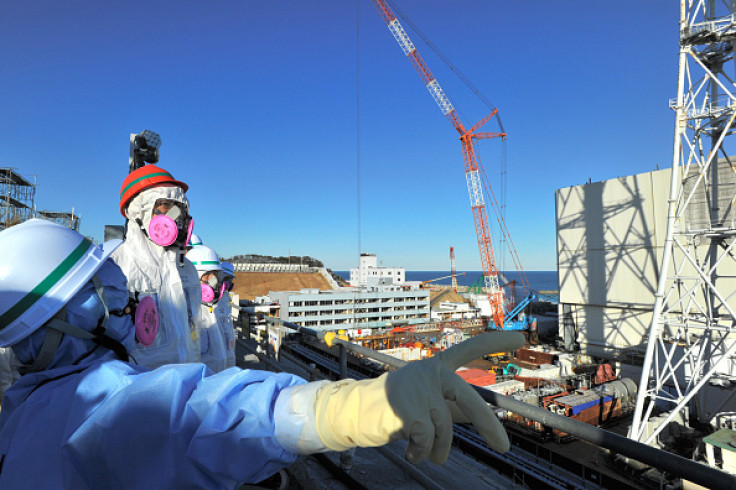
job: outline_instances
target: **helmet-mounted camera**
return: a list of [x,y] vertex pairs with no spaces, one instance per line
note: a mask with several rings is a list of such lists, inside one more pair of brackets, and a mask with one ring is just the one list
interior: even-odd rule
[[161,145],[161,138],[159,134],[149,130],[145,130],[138,134],[130,134],[129,172],[132,172],[148,163],[158,163],[160,155],[159,149]]

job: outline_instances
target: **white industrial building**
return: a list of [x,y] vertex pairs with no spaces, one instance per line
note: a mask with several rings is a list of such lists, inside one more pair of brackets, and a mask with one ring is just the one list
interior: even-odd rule
[[[567,349],[578,349],[584,353],[616,361],[617,370],[637,380],[641,374],[641,365],[646,348],[665,241],[671,168],[652,172],[560,189],[555,194],[559,288],[559,317],[560,333]],[[736,362],[730,358],[717,365],[717,375],[693,407],[704,421],[719,413],[710,423],[721,426],[724,410],[736,411],[733,386],[736,381]],[[722,291],[732,291],[725,298],[729,308],[736,309],[736,257],[719,264],[718,284]],[[694,195],[693,200],[697,205],[676,224],[683,230],[692,230],[701,227],[700,220],[708,216],[707,199],[702,192]],[[734,195],[736,174],[728,164],[719,179],[722,195]],[[718,209],[712,209],[724,221],[736,219],[735,202],[719,203]],[[670,362],[675,364],[687,347],[687,339],[674,339],[678,344]],[[680,275],[696,275],[695,269],[685,261],[676,264]],[[702,301],[703,291],[695,290],[689,292],[692,303],[683,307],[690,308]],[[686,362],[679,366],[681,384],[691,378],[690,368]],[[705,237],[697,248],[696,256],[703,257],[709,250],[709,240]],[[667,360],[660,357],[657,361],[660,369]],[[674,393],[677,389],[669,383],[667,388]],[[696,175],[684,179],[697,180]]]
[[569,349],[575,342],[584,352],[594,355],[622,356],[637,350],[644,352],[647,332],[651,318],[665,233],[667,204],[670,179],[670,169],[560,189],[555,194],[559,291],[559,311],[560,333]]
[[353,328],[381,328],[390,326],[423,324],[430,321],[429,290],[410,288],[390,284],[365,288],[341,288],[337,290],[322,291],[315,289],[303,289],[299,291],[270,291],[269,297],[280,304],[279,316],[283,320],[317,330],[331,330]]
[[401,284],[405,282],[405,268],[399,268],[379,267],[377,258],[375,254],[367,253],[361,253],[359,267],[350,270],[350,278],[349,282],[351,286],[357,287],[374,285],[383,282],[388,278],[395,284]]
[[[652,172],[560,189],[555,194],[559,288],[560,333],[568,347],[574,342],[587,354],[617,357],[635,356],[645,350],[664,247],[671,169],[665,169]],[[732,272],[717,279],[724,289],[736,291],[736,261],[732,261]],[[686,228],[699,225],[695,216],[685,216],[679,226]],[[731,298],[730,305],[736,309],[736,299]],[[707,250],[707,243],[702,243],[703,252]],[[694,299],[701,291],[692,291]]]

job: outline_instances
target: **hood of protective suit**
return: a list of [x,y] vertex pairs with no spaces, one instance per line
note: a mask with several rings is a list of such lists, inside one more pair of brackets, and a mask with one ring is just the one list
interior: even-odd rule
[[141,220],[144,227],[147,228],[152,218],[154,203],[159,199],[169,199],[181,203],[188,212],[189,208],[189,203],[184,190],[179,187],[173,186],[160,186],[147,189],[134,197],[129,204],[126,210],[126,216],[131,220]]
[[[105,308],[91,281],[88,281],[82,288],[66,305],[66,322],[90,332],[95,329],[105,313]],[[91,340],[76,337],[65,333],[53,359],[46,369],[75,365],[83,365],[106,356],[114,356],[113,352],[98,345]],[[122,312],[128,302],[128,296],[125,277],[119,267],[108,259],[96,273],[103,287],[109,311]],[[129,314],[118,315],[110,314],[105,334],[121,343],[130,351],[134,341],[134,327]],[[42,346],[48,329],[43,327],[13,346],[13,351],[20,362],[26,365],[32,364]]]
[[[167,199],[179,203],[185,212],[189,213],[189,203],[184,190],[179,187],[165,186],[161,186],[145,190],[134,197],[129,204],[126,210],[126,217],[140,226],[144,230],[149,230],[149,226],[154,218],[154,206],[157,200],[162,199]],[[182,249],[187,243],[182,243]],[[188,241],[189,237],[187,237],[184,242]],[[147,231],[144,231],[145,236]]]
[[[178,187],[155,187],[141,192],[131,200],[126,210],[126,214],[128,218],[125,243],[113,256],[119,258],[125,251],[120,249],[135,250],[136,257],[130,264],[120,265],[127,274],[130,290],[144,291],[151,288],[158,289],[162,287],[160,274],[150,274],[150,269],[155,268],[164,262],[171,262],[182,263],[185,251],[175,247],[163,247],[150,240],[145,231],[150,223],[153,216],[153,209],[155,202],[159,199],[169,199],[181,203],[189,211],[189,202],[183,190]],[[130,274],[129,268],[139,269],[137,274]]]

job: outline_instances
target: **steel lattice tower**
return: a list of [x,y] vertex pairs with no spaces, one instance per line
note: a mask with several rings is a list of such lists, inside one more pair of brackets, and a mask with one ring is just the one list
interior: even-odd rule
[[[635,412],[629,437],[648,443],[675,417],[684,415],[685,407],[694,408],[700,421],[707,421],[724,406],[736,392],[733,388],[709,414],[704,405],[707,384],[729,385],[731,381],[727,375],[736,345],[736,203],[736,158],[730,155],[736,141],[733,137],[736,114],[736,70],[733,53],[736,42],[736,17],[733,2],[720,0],[680,0],[680,43],[677,99],[669,103],[676,113],[675,131],[666,233],[655,300]],[[648,428],[647,421],[658,409],[669,413],[657,428]]]

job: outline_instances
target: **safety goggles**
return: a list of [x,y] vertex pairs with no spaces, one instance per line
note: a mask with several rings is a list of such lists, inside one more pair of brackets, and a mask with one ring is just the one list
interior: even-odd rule
[[153,215],[164,215],[170,218],[176,222],[179,222],[183,218],[188,217],[187,208],[181,203],[170,199],[162,198],[155,201],[153,209]]
[[[212,271],[203,275],[201,282],[209,285],[215,290],[217,290],[218,286],[221,282],[221,277],[219,271]],[[209,276],[205,281],[204,276],[209,274]]]

